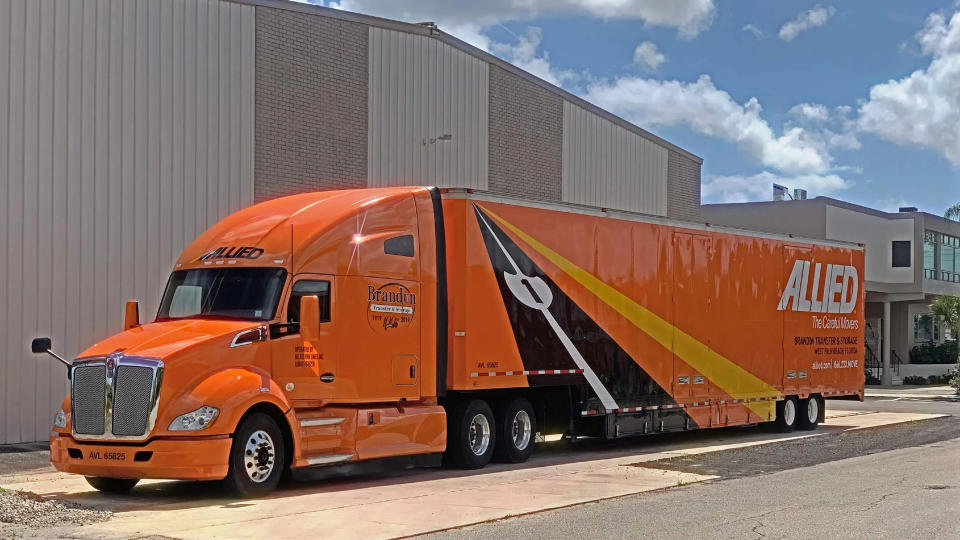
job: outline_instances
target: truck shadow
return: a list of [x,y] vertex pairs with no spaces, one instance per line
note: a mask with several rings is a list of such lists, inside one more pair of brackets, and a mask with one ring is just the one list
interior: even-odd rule
[[633,458],[633,462],[659,458],[709,446],[718,450],[727,445],[755,445],[812,436],[839,433],[856,427],[852,425],[822,425],[814,432],[779,433],[769,424],[758,425],[649,435],[615,440],[581,438],[574,442],[562,441],[539,443],[529,461],[521,464],[492,463],[480,470],[465,470],[444,468],[439,455],[395,457],[334,466],[299,469],[272,494],[262,499],[252,500],[239,499],[229,494],[219,482],[164,481],[143,483],[126,495],[108,495],[93,490],[75,493],[51,492],[37,494],[47,498],[68,499],[82,505],[121,513],[131,511],[166,511],[205,507],[238,508],[257,505],[259,501],[267,501],[307,495],[333,494],[433,481],[465,479],[509,471],[519,471],[559,465],[573,465],[618,458]]

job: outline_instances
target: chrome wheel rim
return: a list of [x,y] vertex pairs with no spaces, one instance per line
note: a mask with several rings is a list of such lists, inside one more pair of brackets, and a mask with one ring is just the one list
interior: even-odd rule
[[516,414],[512,422],[511,433],[515,449],[522,450],[526,449],[530,442],[532,434],[532,425],[531,420],[528,414],[525,410],[519,410]]
[[793,425],[795,421],[796,417],[796,407],[795,402],[791,399],[785,400],[783,411],[785,425]]
[[807,408],[807,416],[810,423],[814,423],[818,420],[819,412],[818,408],[819,404],[817,399],[812,397],[808,399]]
[[484,414],[480,413],[473,417],[470,423],[468,433],[468,443],[472,452],[477,456],[483,456],[489,447],[491,435],[490,424],[487,418]]
[[245,445],[244,456],[244,469],[249,479],[257,484],[266,481],[274,470],[276,450],[272,439],[269,434],[262,430],[258,430],[248,437]]

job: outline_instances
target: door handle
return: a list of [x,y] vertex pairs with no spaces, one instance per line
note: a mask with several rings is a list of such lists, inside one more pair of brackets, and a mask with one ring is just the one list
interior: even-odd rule
[[320,380],[325,383],[330,383],[334,381],[334,374],[332,373],[325,373],[320,376]]
[[415,378],[416,368],[414,365],[410,365],[409,369],[410,377],[411,379]]

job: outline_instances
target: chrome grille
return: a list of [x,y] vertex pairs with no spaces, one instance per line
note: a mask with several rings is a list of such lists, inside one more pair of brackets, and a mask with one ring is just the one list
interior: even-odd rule
[[147,439],[152,431],[157,417],[160,387],[162,382],[164,365],[160,359],[127,355],[117,352],[104,357],[84,358],[76,361],[72,368],[72,427],[74,436],[80,440],[124,440],[141,441]]
[[92,435],[103,435],[105,431],[105,369],[103,365],[77,367],[74,371],[72,378],[72,393],[71,398],[73,413],[73,426],[76,433]]
[[112,431],[114,435],[123,436],[142,436],[146,432],[152,394],[153,378],[153,371],[150,367],[128,366],[119,366],[116,371],[113,407]]

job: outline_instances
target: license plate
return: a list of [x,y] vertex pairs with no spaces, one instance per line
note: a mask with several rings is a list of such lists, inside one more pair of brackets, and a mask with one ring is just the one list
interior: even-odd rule
[[87,458],[93,460],[125,461],[126,457],[126,452],[100,451],[90,450],[88,454]]

